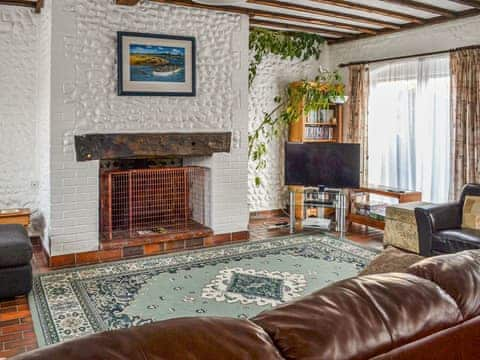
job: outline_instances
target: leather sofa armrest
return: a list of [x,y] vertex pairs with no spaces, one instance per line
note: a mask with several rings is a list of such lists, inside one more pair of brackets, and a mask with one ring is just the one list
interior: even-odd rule
[[448,229],[453,229],[461,227],[462,208],[460,203],[454,202],[456,203],[451,203],[419,207],[415,209],[415,215],[417,224],[419,239],[420,255],[425,256],[430,256],[432,247],[432,236],[435,232]]

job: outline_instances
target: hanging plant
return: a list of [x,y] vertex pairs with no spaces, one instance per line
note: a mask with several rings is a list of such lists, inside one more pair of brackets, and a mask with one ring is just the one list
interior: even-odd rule
[[[296,86],[286,88],[283,98],[279,96],[274,99],[276,104],[275,108],[269,113],[264,113],[264,117],[260,125],[248,136],[249,152],[249,156],[256,164],[256,171],[262,170],[266,167],[267,163],[265,159],[269,143],[276,138],[280,138],[285,132],[289,125],[299,120],[303,110],[306,114],[307,113],[321,109],[327,109],[331,104],[344,99],[344,85],[341,77],[338,72],[329,72],[323,71],[312,81],[303,80]],[[258,187],[261,183],[260,178],[256,175],[255,182]]]
[[257,28],[250,29],[249,43],[249,47],[253,54],[253,58],[249,67],[249,86],[251,86],[257,74],[257,68],[264,58],[266,56],[270,54],[278,55],[283,59],[287,59],[291,60],[298,59],[305,61],[313,57],[319,59],[325,39],[321,36],[316,34],[295,32],[287,32],[270,30]]

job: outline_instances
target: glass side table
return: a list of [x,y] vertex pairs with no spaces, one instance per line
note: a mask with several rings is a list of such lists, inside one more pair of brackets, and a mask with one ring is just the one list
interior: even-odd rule
[[346,229],[346,217],[347,197],[344,190],[336,189],[325,189],[324,191],[320,191],[316,188],[312,188],[292,187],[290,190],[290,232],[291,234],[295,233],[297,219],[302,220],[302,225],[310,209],[317,209],[317,213],[319,213],[321,209],[331,209],[335,210],[335,231],[337,231],[341,239],[345,238]]

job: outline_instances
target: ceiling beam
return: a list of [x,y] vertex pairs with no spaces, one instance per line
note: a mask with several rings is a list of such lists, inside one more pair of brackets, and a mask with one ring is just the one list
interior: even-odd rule
[[304,32],[313,33],[318,33],[323,37],[328,40],[338,39],[340,37],[349,37],[353,36],[346,33],[333,31],[319,28],[303,26],[299,25],[279,22],[251,19],[249,24],[254,26],[252,27],[259,27],[274,28],[284,30]]
[[338,22],[309,17],[292,15],[253,9],[231,6],[214,6],[195,3],[190,0],[151,0],[151,1],[164,4],[189,7],[198,8],[216,11],[232,12],[233,13],[245,14],[251,17],[258,17],[304,23],[312,25],[322,26],[346,30],[349,31],[369,34],[373,35],[377,33],[378,29],[374,29],[355,25],[350,25]]
[[351,21],[359,22],[376,26],[395,29],[399,29],[401,27],[399,25],[390,22],[378,20],[366,17],[350,14],[343,13],[334,11],[326,10],[315,7],[284,2],[275,0],[247,0],[248,3],[258,5],[273,7],[277,9],[282,9],[295,11],[302,12],[335,18],[340,19]]
[[456,13],[447,9],[440,7],[420,2],[412,0],[381,0],[385,2],[406,7],[431,13],[440,15],[449,18],[456,18]]
[[[438,16],[440,17],[435,17],[427,21],[423,24],[411,24],[413,23],[403,25],[401,30],[394,30],[388,29],[380,31],[377,35],[379,36],[397,32],[401,31],[410,30],[426,26],[434,25],[444,23],[452,20],[451,18],[443,16]],[[461,12],[457,12],[456,19],[462,19],[475,16],[480,16],[480,9],[469,9]],[[343,39],[333,40],[329,43],[334,44],[341,43],[358,40],[371,37],[371,35],[365,34],[358,34],[347,39]]]
[[423,23],[424,19],[411,15],[399,12],[378,7],[371,6],[355,3],[349,1],[343,0],[311,0],[312,2],[339,7],[365,12],[388,17],[408,22]]
[[275,13],[262,11],[253,11],[248,14],[252,17],[259,17],[277,20],[279,19],[281,20],[304,23],[312,25],[323,26],[331,28],[341,29],[349,31],[364,33],[374,35],[381,29],[374,29],[351,25],[348,25],[331,21],[327,21],[322,19],[292,15],[288,15],[279,13]]
[[44,6],[44,0],[38,0],[36,1],[35,12],[37,13],[41,13],[41,11]]
[[449,1],[457,3],[463,5],[480,9],[480,1],[476,0],[449,0]]
[[118,5],[133,6],[139,3],[141,1],[139,0],[116,0],[116,4]]

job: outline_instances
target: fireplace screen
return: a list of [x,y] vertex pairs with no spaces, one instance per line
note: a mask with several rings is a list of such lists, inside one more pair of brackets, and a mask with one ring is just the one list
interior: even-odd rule
[[205,221],[205,168],[189,166],[187,167],[171,167],[148,169],[139,169],[120,171],[106,171],[101,176],[101,230],[103,237],[112,240],[118,237],[133,237],[157,235],[184,231],[198,225],[203,225]]

